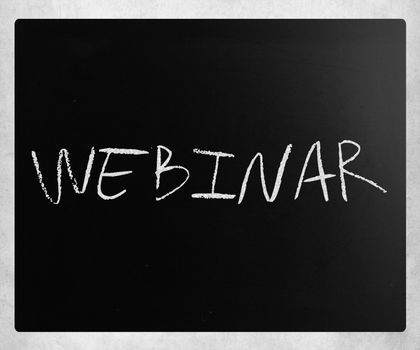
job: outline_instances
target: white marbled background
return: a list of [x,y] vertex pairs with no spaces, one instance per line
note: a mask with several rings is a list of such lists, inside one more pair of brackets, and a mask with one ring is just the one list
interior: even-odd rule
[[[259,349],[380,349],[420,349],[420,71],[420,0],[326,0],[322,1],[306,0],[213,0],[60,0],[0,0],[0,349],[9,350],[42,349],[81,349],[85,350],[151,349],[157,350],[168,349]],[[17,333],[14,328],[14,89],[14,21],[18,18],[404,18],[407,24],[407,322],[407,331],[400,333]]]

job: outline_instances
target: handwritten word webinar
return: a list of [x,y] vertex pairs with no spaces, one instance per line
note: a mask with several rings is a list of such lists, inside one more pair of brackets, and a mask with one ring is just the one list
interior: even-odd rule
[[[32,159],[41,188],[47,199],[54,204],[59,204],[62,196],[62,171],[64,159],[68,176],[76,194],[83,194],[88,186],[96,152],[92,146],[88,159],[82,187],[80,188],[71,168],[69,151],[64,148],[59,151],[57,166],[57,195],[55,199],[51,197],[44,182],[44,178],[36,151],[31,151]],[[273,189],[270,195],[265,179],[263,154],[258,152],[252,157],[244,174],[240,191],[237,200],[238,205],[242,203],[246,194],[248,181],[251,176],[260,176],[262,191],[267,202],[273,202],[277,197],[288,160],[292,152],[292,144],[288,144],[284,151],[278,167]],[[337,174],[325,173],[323,165],[321,150],[321,141],[313,143],[306,155],[297,184],[294,199],[298,199],[305,183],[314,182],[319,182],[325,202],[329,200],[327,180],[336,176]],[[107,167],[111,157],[134,156],[150,156],[148,151],[138,149],[116,148],[103,148],[98,151],[106,154],[97,183],[97,195],[104,200],[114,200],[124,195],[127,190],[123,189],[117,193],[104,193],[102,186],[103,181],[117,181],[115,178],[131,174],[131,170],[108,172]],[[347,202],[346,175],[367,183],[372,187],[386,193],[388,192],[372,180],[366,178],[352,170],[348,170],[348,165],[360,154],[361,146],[352,140],[344,140],[338,143],[338,173],[341,185],[341,192],[343,200]],[[162,195],[155,197],[156,201],[164,200],[182,188],[190,178],[190,172],[185,166],[171,163],[172,150],[165,146],[159,144],[156,148],[156,158],[155,185],[158,193],[162,176],[167,172],[176,171],[184,173],[184,179],[180,183],[174,184],[173,189]],[[216,191],[216,183],[220,158],[235,158],[234,154],[219,151],[203,150],[195,148],[191,151],[199,156],[213,157],[214,167],[210,192],[190,194],[193,199],[208,199],[233,200],[238,196],[235,194],[220,193]],[[312,157],[316,157],[318,175],[311,177],[306,177],[307,164]],[[343,147],[351,147],[356,150],[350,158],[343,159]]]

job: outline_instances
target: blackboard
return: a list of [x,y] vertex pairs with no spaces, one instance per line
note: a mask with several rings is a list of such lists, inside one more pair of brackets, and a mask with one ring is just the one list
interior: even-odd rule
[[405,329],[405,23],[401,20],[17,20],[15,29],[15,326],[18,331],[401,331]]

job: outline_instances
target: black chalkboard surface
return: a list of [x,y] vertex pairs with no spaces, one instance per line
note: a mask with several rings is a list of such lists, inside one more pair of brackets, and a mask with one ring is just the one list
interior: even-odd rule
[[402,331],[405,327],[405,23],[401,20],[17,20],[15,27],[16,49],[15,83],[16,113],[15,263],[16,283],[15,325],[18,331]]

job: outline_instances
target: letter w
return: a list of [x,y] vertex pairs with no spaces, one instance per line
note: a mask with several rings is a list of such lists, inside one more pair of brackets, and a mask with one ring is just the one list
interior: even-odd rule
[[70,164],[69,153],[65,148],[60,150],[57,165],[57,181],[58,191],[57,200],[55,201],[51,198],[48,192],[44,183],[42,174],[40,170],[38,159],[35,151],[31,152],[32,157],[38,178],[42,189],[45,195],[50,202],[54,204],[59,204],[61,197],[61,186],[62,164],[62,160],[64,156],[66,164],[69,177],[72,183],[73,188],[76,194],[83,194],[85,191],[88,183],[93,162],[95,153],[94,147],[92,147],[89,157],[86,169],[85,174],[83,185],[81,191],[79,188],[76,180],[73,175]]

